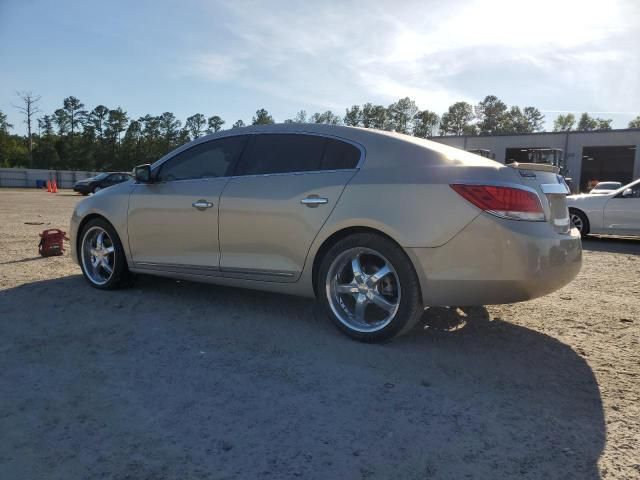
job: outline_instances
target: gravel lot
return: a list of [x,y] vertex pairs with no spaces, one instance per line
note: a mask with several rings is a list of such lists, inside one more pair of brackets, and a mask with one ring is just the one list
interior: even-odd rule
[[142,276],[132,289],[105,293],[89,288],[68,256],[46,259],[37,256],[38,233],[47,227],[67,228],[72,208],[82,198],[66,191],[55,195],[39,191],[2,189],[0,201],[0,477],[10,479],[185,479],[313,478],[364,479],[640,478],[640,240],[594,239],[586,241],[583,270],[574,282],[553,295],[522,304],[461,309],[430,309],[424,314],[423,323],[410,334],[386,345],[360,345],[339,334],[312,300]]

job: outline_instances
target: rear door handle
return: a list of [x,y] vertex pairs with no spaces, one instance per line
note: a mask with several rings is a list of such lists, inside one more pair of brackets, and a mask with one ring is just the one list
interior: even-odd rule
[[205,200],[198,200],[191,205],[198,210],[202,210],[213,207],[213,203],[210,202]]
[[308,206],[306,207],[314,208],[319,206],[320,205],[327,204],[329,199],[325,198],[316,196],[308,196],[300,201],[301,203],[302,204]]

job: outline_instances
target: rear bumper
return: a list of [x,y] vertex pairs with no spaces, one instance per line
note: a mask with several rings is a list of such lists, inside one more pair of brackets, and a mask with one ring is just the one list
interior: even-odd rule
[[445,245],[434,248],[406,248],[420,277],[424,306],[465,306],[510,303],[528,300],[547,294],[559,289],[573,280],[580,271],[582,254],[580,235],[574,228],[567,235],[557,234],[547,222],[523,222],[499,219],[483,212]]

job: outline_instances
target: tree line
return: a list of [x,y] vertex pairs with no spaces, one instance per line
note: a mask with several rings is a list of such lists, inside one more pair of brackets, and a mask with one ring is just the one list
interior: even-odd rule
[[[217,115],[207,116],[197,113],[186,118],[184,124],[171,112],[132,118],[121,107],[111,108],[101,104],[89,110],[77,97],[71,96],[64,99],[60,108],[51,113],[43,114],[39,108],[40,96],[27,92],[18,92],[15,106],[23,116],[27,129],[27,135],[13,134],[5,113],[0,110],[0,167],[18,167],[104,171],[109,170],[129,170],[137,164],[151,163],[178,146],[203,135],[222,130],[228,123]],[[424,138],[436,135],[480,135],[529,133],[543,131],[544,115],[535,107],[509,106],[497,97],[490,95],[474,106],[466,102],[456,102],[441,115],[429,110],[421,110],[411,98],[403,98],[387,106],[368,103],[348,107],[342,116],[330,110],[309,115],[302,109],[292,118],[285,119],[283,123],[318,123],[364,127],[398,132]],[[571,113],[557,116],[554,122],[554,131],[611,129],[612,119],[593,118],[587,113],[583,113],[578,121]],[[252,118],[251,124],[255,125],[276,123],[273,117],[266,109],[260,108]],[[640,115],[629,123],[629,128],[640,128]],[[229,128],[245,127],[244,120],[237,120]]]

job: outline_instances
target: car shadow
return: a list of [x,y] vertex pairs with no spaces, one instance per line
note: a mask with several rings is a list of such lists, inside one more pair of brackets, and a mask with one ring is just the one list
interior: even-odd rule
[[38,256],[37,256],[25,258],[3,262],[0,262],[0,265],[6,265],[13,264],[30,262],[34,261],[43,260],[46,258],[40,255]]
[[589,236],[582,240],[582,244],[583,250],[614,253],[619,253],[633,255],[640,255],[640,238],[630,237],[607,237]]
[[605,442],[604,414],[599,390],[591,367],[572,348],[549,336],[490,316],[485,308],[431,308],[413,332],[385,344],[369,345],[351,341],[332,326],[314,300],[142,276],[134,287],[119,291],[97,291],[78,275],[26,284],[0,292],[0,389],[1,469],[10,478],[294,478],[600,478],[597,463]]

